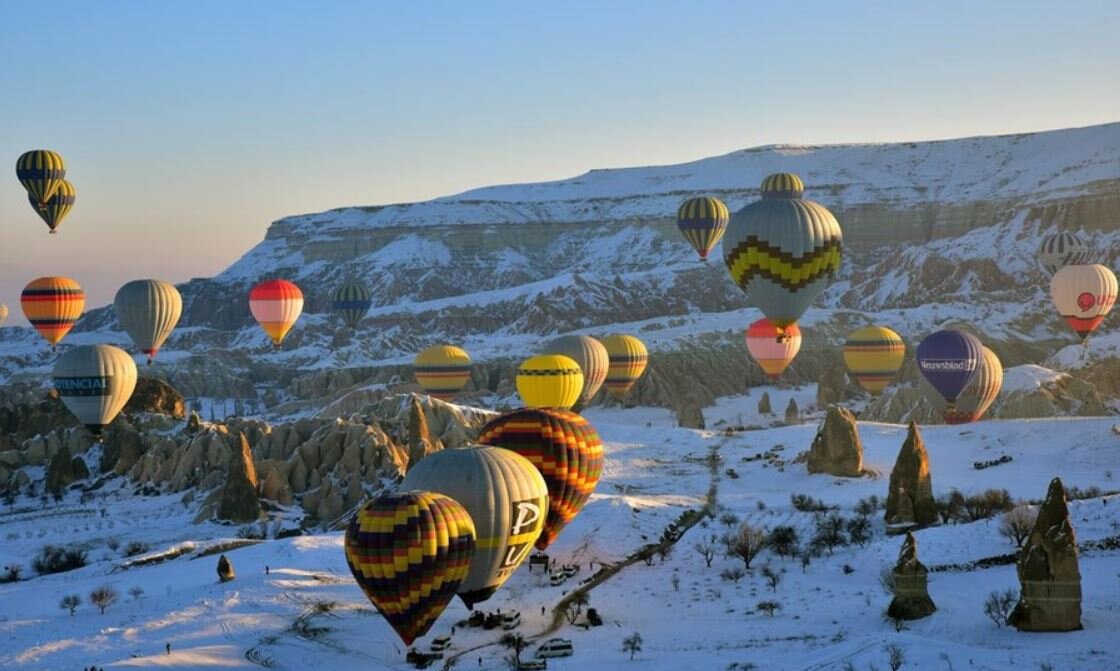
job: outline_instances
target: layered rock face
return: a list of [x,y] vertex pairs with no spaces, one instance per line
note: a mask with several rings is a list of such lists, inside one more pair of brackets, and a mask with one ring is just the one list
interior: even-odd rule
[[930,615],[936,611],[936,607],[928,593],[928,570],[918,559],[916,541],[913,535],[907,532],[899,554],[898,561],[892,570],[895,583],[895,593],[887,611],[888,617],[910,620],[920,619]]
[[938,515],[933,495],[928,455],[916,423],[910,422],[907,436],[901,448],[890,476],[889,488],[885,506],[885,519],[888,524],[897,525],[914,525],[923,526],[937,523]]
[[1054,632],[1081,630],[1081,577],[1079,569],[1077,540],[1070,520],[1064,488],[1059,478],[1054,478],[1050,483],[1046,498],[1039,510],[1035,526],[1020,552],[1016,570],[1021,584],[1020,600],[1009,617],[1009,623],[1022,631]]
[[842,477],[860,477],[863,473],[863,452],[855,417],[848,409],[837,406],[829,406],[824,422],[815,437],[809,452],[807,465],[810,473],[825,473]]

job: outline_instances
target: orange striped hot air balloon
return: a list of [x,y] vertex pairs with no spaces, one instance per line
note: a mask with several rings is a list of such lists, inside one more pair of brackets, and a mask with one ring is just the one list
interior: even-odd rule
[[31,324],[52,346],[56,346],[71,329],[83,312],[85,296],[81,286],[74,280],[59,276],[36,278],[24,288],[21,297],[21,307],[25,316]]
[[885,327],[872,325],[859,329],[849,335],[843,348],[843,357],[851,377],[864,389],[873,395],[881,394],[901,369],[905,356],[905,343],[895,331]]
[[648,351],[643,342],[634,336],[626,335],[610,335],[600,340],[607,350],[609,359],[609,368],[605,383],[608,392],[617,399],[621,400],[642,376],[648,364]]
[[491,421],[483,428],[478,443],[509,449],[527,458],[541,473],[547,486],[549,497],[548,513],[542,532],[535,545],[543,551],[553,542],[561,530],[579,513],[594,490],[600,478],[603,462],[602,442],[593,426],[577,413],[553,408],[518,409],[498,417]]
[[298,319],[302,311],[304,300],[302,292],[294,283],[281,279],[262,281],[251,290],[249,299],[251,312],[267,335],[271,338],[275,347],[279,348],[284,338]]
[[451,401],[464,387],[470,378],[471,360],[467,352],[459,347],[448,345],[436,345],[423,350],[414,358],[414,374],[418,383],[430,396],[445,401]]
[[769,319],[763,318],[751,324],[745,333],[746,343],[751,355],[771,380],[777,380],[794,359],[799,351],[802,340],[800,330],[796,324],[789,325],[781,332]]

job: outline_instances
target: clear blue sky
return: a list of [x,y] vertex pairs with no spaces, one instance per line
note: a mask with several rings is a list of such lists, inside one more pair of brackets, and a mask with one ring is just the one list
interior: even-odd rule
[[[1120,2],[703,2],[491,2],[31,1],[0,0],[0,155],[9,172],[0,182],[0,298],[19,318],[18,294],[28,279],[45,274],[69,274],[87,287],[92,305],[105,304],[124,280],[153,276],[176,281],[215,274],[261,239],[269,222],[284,215],[338,207],[425,199],[487,184],[562,178],[593,168],[680,162],[765,143],[914,140],[1080,126],[1120,119]],[[42,146],[63,152],[80,196],[59,236],[47,236],[14,176],[14,161],[22,151]]]

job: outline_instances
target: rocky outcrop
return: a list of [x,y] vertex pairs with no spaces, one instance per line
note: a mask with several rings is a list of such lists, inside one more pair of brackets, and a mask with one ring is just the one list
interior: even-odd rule
[[233,565],[223,553],[219,558],[217,565],[217,572],[220,582],[223,583],[233,580],[236,576]]
[[164,414],[181,420],[185,417],[186,407],[183,396],[173,387],[162,379],[142,376],[137,379],[136,389],[123,410],[126,414],[147,413]]
[[846,393],[848,381],[845,367],[840,361],[833,365],[824,367],[823,371],[818,380],[816,399],[817,406],[823,408],[843,402],[846,398]]
[[760,398],[757,406],[757,410],[760,415],[767,415],[772,413],[771,401],[768,392],[763,392]]
[[45,491],[52,493],[61,493],[72,483],[76,480],[73,460],[67,447],[62,445],[51,458],[46,474]]
[[1050,483],[1046,498],[1040,507],[1034,527],[1019,554],[1017,572],[1021,585],[1020,600],[1009,617],[1009,623],[1022,631],[1070,631],[1082,629],[1081,618],[1081,584],[1076,537],[1071,524],[1064,488],[1059,478],[1054,478]]
[[261,511],[258,495],[258,481],[251,451],[248,440],[243,433],[238,435],[239,448],[231,458],[226,482],[223,488],[216,515],[218,519],[239,523],[253,522],[259,518]]
[[678,426],[684,428],[697,429],[701,430],[705,428],[705,421],[701,407],[696,403],[686,403],[675,409],[675,414]]
[[887,613],[889,617],[905,620],[917,620],[928,616],[936,611],[936,607],[928,593],[928,570],[919,560],[917,556],[916,540],[911,533],[907,532],[900,551],[897,563],[892,571],[894,580],[894,596],[888,607]]
[[860,477],[863,473],[863,452],[854,415],[848,409],[833,405],[829,407],[825,420],[814,438],[808,456],[807,466],[810,473],[825,473],[842,477]]
[[411,399],[409,415],[408,442],[409,468],[428,455],[443,448],[442,444],[432,438],[428,426],[426,415],[417,396],[413,395]]
[[907,436],[901,448],[891,473],[885,507],[885,520],[889,525],[913,525],[924,526],[937,523],[938,516],[933,495],[928,455],[922,437],[916,424],[912,421],[909,426]]
[[791,397],[785,411],[784,422],[788,425],[793,425],[800,424],[800,410],[795,399]]

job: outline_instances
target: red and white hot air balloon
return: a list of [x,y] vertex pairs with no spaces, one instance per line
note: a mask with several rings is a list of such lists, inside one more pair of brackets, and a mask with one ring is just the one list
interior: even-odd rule
[[746,344],[751,355],[771,380],[777,380],[798,354],[802,341],[801,332],[796,324],[791,324],[780,331],[769,319],[763,318],[750,325],[746,332]]
[[275,347],[279,348],[284,338],[298,319],[303,309],[304,299],[302,292],[294,283],[281,279],[260,282],[251,290],[249,298],[251,312],[261,327],[272,340]]

